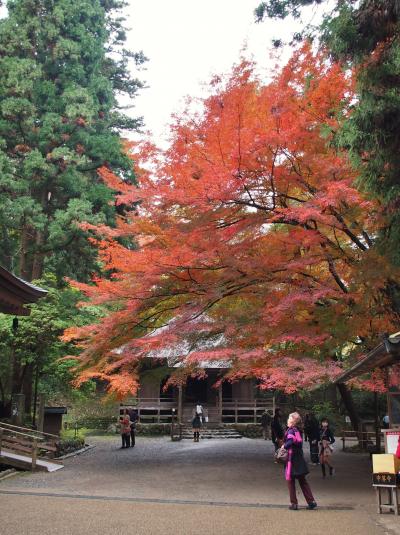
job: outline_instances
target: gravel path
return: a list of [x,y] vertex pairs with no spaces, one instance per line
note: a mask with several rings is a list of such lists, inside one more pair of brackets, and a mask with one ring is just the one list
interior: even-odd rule
[[[181,508],[206,507],[214,503],[213,510],[231,506],[240,511],[239,516],[269,515],[272,523],[277,510],[286,517],[288,499],[282,467],[273,463],[273,448],[271,443],[259,439],[223,440],[204,440],[197,444],[190,441],[172,442],[167,438],[138,438],[136,447],[121,451],[118,437],[91,437],[88,441],[97,447],[79,456],[65,460],[65,468],[55,473],[24,473],[0,483],[0,501],[4,507],[6,500],[41,500],[47,504],[57,500],[60,504],[74,502],[77,510],[81,507],[98,510],[103,498],[108,505],[122,511],[133,506],[144,513],[149,508],[172,508],[179,516]],[[381,520],[375,514],[375,498],[371,485],[369,456],[335,451],[336,477],[322,480],[319,467],[311,467],[309,481],[321,509],[317,514],[337,515],[353,526],[353,531],[340,531],[344,533],[383,533],[376,523]],[[159,533],[151,531],[130,531],[130,533]],[[356,530],[357,518],[364,531]],[[12,497],[4,492],[17,492]],[[299,502],[304,503],[303,498],[299,493]],[[369,531],[364,529],[367,521]],[[43,496],[28,496],[39,493]],[[196,529],[193,533],[201,533]]]
[[[89,441],[95,448],[81,455],[65,460],[65,468],[55,473],[24,473],[0,484],[0,489],[24,489],[106,496],[206,500],[247,503],[287,504],[287,492],[281,466],[273,463],[273,448],[271,442],[254,439],[228,440],[206,440],[196,443],[190,441],[172,442],[167,438],[139,438],[135,448],[120,450],[118,437],[91,437]],[[369,462],[369,456],[336,452],[337,477],[330,479],[322,480],[319,467],[310,467],[310,483],[319,502],[328,505],[365,505],[374,503],[374,496],[371,488]]]

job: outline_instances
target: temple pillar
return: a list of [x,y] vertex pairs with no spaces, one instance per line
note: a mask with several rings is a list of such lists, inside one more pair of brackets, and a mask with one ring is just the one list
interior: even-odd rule
[[178,388],[178,423],[180,424],[182,423],[183,405],[183,389],[182,385],[179,385]]
[[218,389],[218,407],[219,423],[222,423],[222,415],[223,403],[223,399],[222,382],[220,382]]

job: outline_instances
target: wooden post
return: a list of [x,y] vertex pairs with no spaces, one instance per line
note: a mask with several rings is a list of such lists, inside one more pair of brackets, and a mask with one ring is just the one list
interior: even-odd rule
[[218,407],[219,423],[222,424],[223,422],[223,400],[222,383],[220,383],[218,389]]
[[37,439],[35,439],[33,440],[32,449],[32,471],[35,471],[36,467],[37,457],[37,450],[38,448]]
[[175,439],[174,438],[175,416],[175,409],[172,409],[171,424],[171,440]]
[[182,424],[182,419],[183,413],[182,415],[183,403],[183,398],[182,385],[179,385],[178,388],[178,423],[181,424]]
[[0,453],[1,455],[2,441],[3,431],[4,430],[0,429]]
[[237,398],[235,398],[235,424],[239,423],[238,422],[238,413]]
[[376,453],[380,453],[381,449],[381,436],[380,427],[379,410],[379,406],[378,393],[374,391],[374,397],[375,419],[375,431],[376,449]]
[[255,400],[253,401],[254,405],[254,424],[258,423],[257,422],[257,401]]
[[275,398],[275,394],[273,394],[272,404],[273,403],[272,407],[273,413],[273,417],[275,414],[276,405]]

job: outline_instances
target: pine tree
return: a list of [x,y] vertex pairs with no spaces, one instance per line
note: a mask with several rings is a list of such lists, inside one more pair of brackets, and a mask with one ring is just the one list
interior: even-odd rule
[[129,63],[139,66],[145,59],[142,53],[133,54],[123,48],[126,37],[119,11],[125,2],[106,0],[8,0],[8,17],[0,21],[0,228],[2,244],[0,263],[29,280],[40,278],[45,270],[57,273],[59,281],[66,274],[85,281],[96,268],[96,252],[87,239],[87,233],[78,226],[83,221],[113,225],[116,211],[112,190],[105,185],[98,174],[98,168],[105,166],[129,182],[133,181],[132,164],[126,153],[121,135],[123,131],[137,129],[140,125],[140,119],[132,119],[120,112],[116,96],[123,94],[133,97],[142,84],[130,74]]

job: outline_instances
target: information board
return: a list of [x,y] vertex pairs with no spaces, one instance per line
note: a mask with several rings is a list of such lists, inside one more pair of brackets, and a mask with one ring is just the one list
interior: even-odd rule
[[385,436],[385,453],[389,453],[394,454],[396,453],[399,439],[400,435],[400,429],[396,430],[391,429],[387,430],[383,430],[383,432]]

